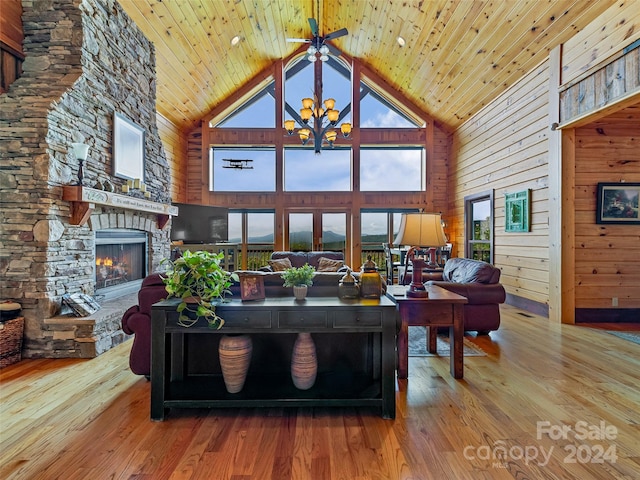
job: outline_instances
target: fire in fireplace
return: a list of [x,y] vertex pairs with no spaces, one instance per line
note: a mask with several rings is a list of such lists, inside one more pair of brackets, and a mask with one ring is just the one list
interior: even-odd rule
[[147,273],[148,254],[147,233],[143,231],[126,229],[105,229],[96,232],[95,276],[95,293],[109,299],[115,298],[132,293],[138,290],[143,279]]

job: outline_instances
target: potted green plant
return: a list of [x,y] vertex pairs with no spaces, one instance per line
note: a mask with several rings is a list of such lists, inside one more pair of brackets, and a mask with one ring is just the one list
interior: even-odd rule
[[307,263],[301,267],[291,267],[283,271],[282,276],[283,282],[284,280],[283,286],[288,287],[293,287],[294,296],[299,300],[305,299],[308,287],[313,285],[313,278],[316,272],[314,267],[311,266]]
[[[225,294],[231,294],[229,288],[234,281],[238,281],[238,274],[226,271],[220,266],[225,253],[215,253],[204,251],[183,251],[182,257],[173,260],[165,259],[162,263],[169,262],[169,267],[166,273],[162,276],[165,287],[170,297],[180,298],[181,302],[176,309],[179,314],[178,324],[187,327],[193,326],[201,316],[206,319],[210,328],[217,329],[221,328],[225,321],[215,313],[216,302],[222,300]],[[191,312],[195,314],[195,319],[189,317],[186,312]]]

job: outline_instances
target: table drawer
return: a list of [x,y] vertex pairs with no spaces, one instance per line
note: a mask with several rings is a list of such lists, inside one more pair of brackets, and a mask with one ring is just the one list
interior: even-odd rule
[[262,328],[271,328],[272,324],[272,312],[269,310],[239,310],[241,311],[225,312],[219,312],[220,316],[226,321],[224,327],[239,327]]
[[301,327],[310,328],[327,328],[328,324],[327,316],[327,312],[322,310],[310,310],[306,311],[278,311],[278,327],[281,328]]
[[369,327],[382,327],[382,311],[364,311],[336,310],[335,314],[334,325],[335,328]]

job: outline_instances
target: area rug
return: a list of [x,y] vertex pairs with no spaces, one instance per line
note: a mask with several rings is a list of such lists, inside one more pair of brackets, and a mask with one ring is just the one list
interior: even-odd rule
[[[409,333],[409,356],[449,356],[450,350],[450,345],[448,335],[440,333],[437,337],[437,355],[429,353],[426,348],[426,327],[415,326],[413,327],[408,327]],[[486,356],[486,353],[466,338],[464,338],[463,347],[463,356]]]
[[617,331],[613,331],[607,330],[607,333],[614,335],[620,338],[622,338],[628,340],[637,344],[640,344],[640,332],[633,332]]

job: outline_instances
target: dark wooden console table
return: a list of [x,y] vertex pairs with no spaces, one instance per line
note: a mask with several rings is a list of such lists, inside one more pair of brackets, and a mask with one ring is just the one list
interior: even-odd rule
[[[342,300],[336,297],[310,297],[299,303],[292,296],[247,302],[234,299],[218,306],[216,311],[226,322],[221,330],[209,329],[202,318],[191,329],[177,325],[176,299],[165,300],[152,307],[151,382],[151,420],[163,421],[167,408],[257,407],[292,406],[358,406],[379,407],[384,418],[395,419],[396,305],[384,296],[377,300]],[[222,334],[250,334],[253,341],[253,358],[243,390],[235,394],[227,393],[218,362],[218,344]],[[318,374],[316,382],[309,390],[298,390],[292,383],[290,372],[291,347],[298,332],[311,332],[316,344],[318,360]],[[204,345],[211,362],[211,371],[204,374],[189,366],[191,340]]]

